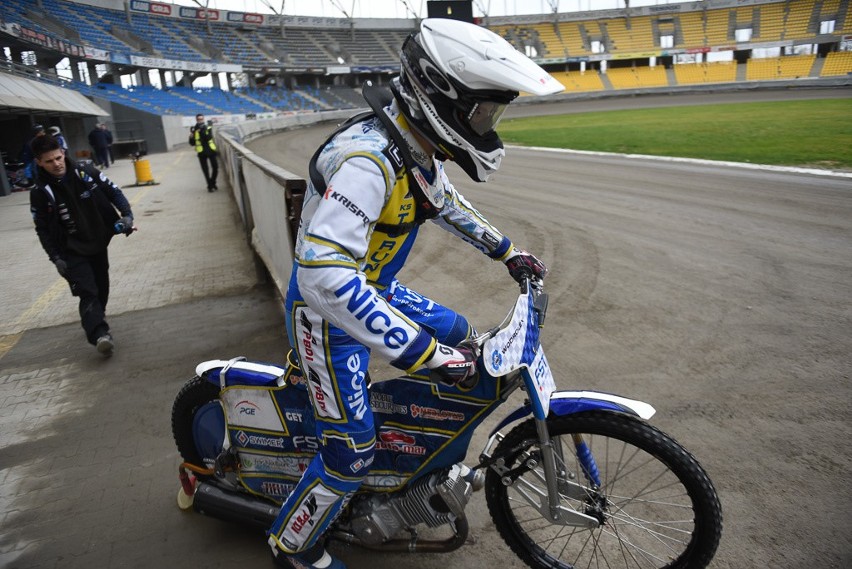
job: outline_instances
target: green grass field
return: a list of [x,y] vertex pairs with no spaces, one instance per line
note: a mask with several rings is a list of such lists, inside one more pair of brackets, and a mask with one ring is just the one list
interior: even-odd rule
[[497,128],[504,143],[610,152],[685,157],[765,164],[851,170],[852,166],[852,98],[795,101],[725,104],[598,112],[505,120]]

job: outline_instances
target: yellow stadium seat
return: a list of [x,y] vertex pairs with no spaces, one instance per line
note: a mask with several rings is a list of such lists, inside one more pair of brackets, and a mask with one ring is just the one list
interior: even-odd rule
[[852,52],[832,52],[827,55],[820,75],[824,77],[835,76],[843,76],[852,73]]

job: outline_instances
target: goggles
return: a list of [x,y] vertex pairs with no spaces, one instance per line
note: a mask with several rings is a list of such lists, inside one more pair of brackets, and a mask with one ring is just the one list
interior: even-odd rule
[[401,52],[401,63],[421,89],[435,105],[451,105],[474,134],[484,136],[495,129],[508,105],[519,93],[512,91],[488,90],[471,90],[465,88],[457,82],[445,76],[437,67],[429,55],[415,39],[414,33],[406,39]]
[[483,101],[479,102],[474,102],[473,106],[466,119],[472,131],[481,136],[495,129],[508,105],[509,104],[492,101]]

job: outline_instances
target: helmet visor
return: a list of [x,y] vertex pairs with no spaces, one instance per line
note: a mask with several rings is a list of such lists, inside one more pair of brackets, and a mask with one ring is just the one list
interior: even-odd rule
[[508,105],[507,103],[503,103],[492,101],[479,101],[474,104],[468,116],[467,121],[472,131],[481,136],[487,134],[495,129]]

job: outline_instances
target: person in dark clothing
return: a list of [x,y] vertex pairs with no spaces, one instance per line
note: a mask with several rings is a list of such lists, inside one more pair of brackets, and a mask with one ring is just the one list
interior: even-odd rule
[[196,114],[196,125],[192,126],[188,142],[196,149],[201,168],[206,180],[208,192],[214,191],[218,189],[216,182],[218,172],[217,149],[213,136],[212,127],[205,123],[203,114]]
[[94,128],[88,135],[89,142],[94,152],[94,162],[102,168],[108,168],[110,164],[109,157],[109,147],[113,142],[111,133],[106,129],[106,125],[102,123]]
[[114,165],[115,161],[113,150],[113,141],[114,141],[112,133],[109,129],[107,123],[102,123],[101,127],[105,133],[108,142],[107,151],[110,163]]
[[61,149],[68,155],[68,145],[66,140],[61,132],[60,127],[56,126],[50,126],[47,133],[54,137],[60,145]]
[[45,251],[61,276],[68,281],[72,295],[79,297],[79,314],[88,342],[97,347],[98,352],[108,356],[112,354],[114,343],[105,315],[109,292],[109,265],[107,248],[114,234],[121,232],[128,236],[135,230],[131,208],[122,191],[92,164],[73,163],[68,159],[55,138],[46,135],[33,142],[32,149],[37,166],[36,186],[30,191],[30,204],[36,232]]

